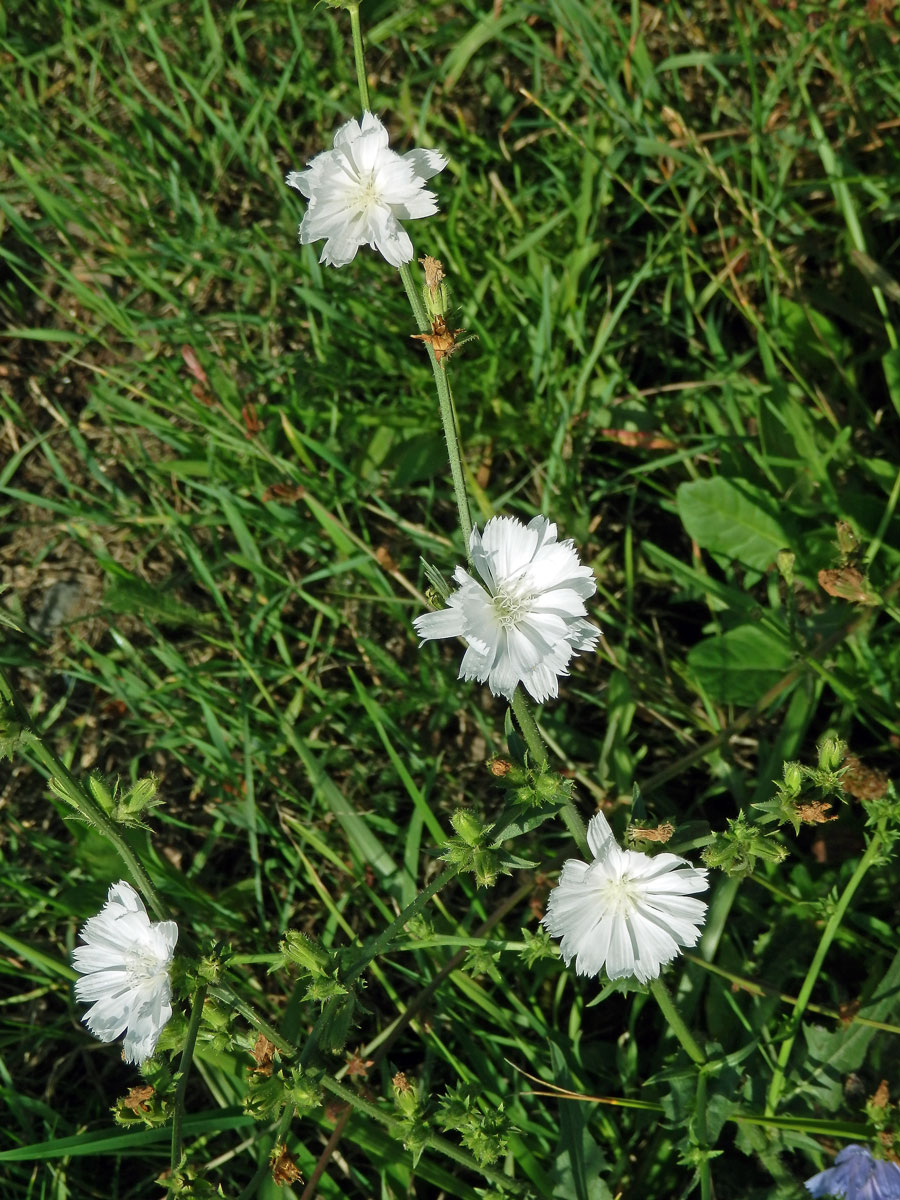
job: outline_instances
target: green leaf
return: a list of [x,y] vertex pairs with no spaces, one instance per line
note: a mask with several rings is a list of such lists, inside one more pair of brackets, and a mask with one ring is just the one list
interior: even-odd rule
[[[854,1021],[847,1026],[836,1029],[828,1029],[814,1025],[803,1027],[808,1059],[810,1063],[809,1072],[797,1087],[798,1092],[813,1093],[816,1103],[836,1112],[844,1101],[843,1083],[849,1073],[858,1070],[864,1062],[868,1048],[878,1030],[873,1026]],[[857,1015],[872,1021],[889,1022],[897,1008],[900,985],[900,950],[895,955],[883,978],[878,981],[874,992],[862,1006]]]
[[793,663],[792,649],[786,639],[759,625],[742,625],[721,635],[706,639],[693,647],[688,654],[687,661],[698,682],[714,700],[746,706],[752,705],[790,669]]
[[757,570],[766,570],[772,565],[778,552],[792,542],[785,525],[770,512],[766,494],[745,481],[716,478],[680,484],[676,494],[678,512],[686,531],[704,549],[727,556]]

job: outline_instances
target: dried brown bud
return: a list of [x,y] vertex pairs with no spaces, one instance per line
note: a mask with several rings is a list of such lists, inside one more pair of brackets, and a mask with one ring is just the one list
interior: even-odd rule
[[631,826],[627,834],[628,840],[632,842],[642,841],[646,842],[665,843],[669,841],[674,833],[674,826],[667,822],[659,825],[655,828],[644,828]]
[[432,347],[438,362],[449,356],[458,348],[457,339],[458,335],[466,331],[462,329],[450,330],[446,324],[443,316],[435,316],[432,321],[432,334],[426,334],[421,333],[410,335],[413,339],[428,342]]
[[864,766],[857,756],[850,754],[844,760],[845,771],[840,781],[843,791],[859,800],[868,801],[878,800],[886,796],[890,783],[889,775],[879,770]]
[[253,1055],[257,1065],[254,1069],[255,1073],[265,1076],[271,1076],[273,1072],[274,1062],[275,1045],[266,1038],[264,1034],[260,1033],[254,1046]]
[[149,1085],[143,1085],[131,1088],[128,1095],[121,1102],[124,1107],[135,1112],[150,1112],[150,1107],[147,1102],[153,1095],[155,1089]]
[[295,1162],[292,1155],[288,1152],[286,1145],[283,1143],[275,1147],[270,1158],[273,1180],[277,1186],[296,1183],[303,1181],[302,1175]]
[[796,805],[796,814],[803,823],[811,825],[821,824],[838,819],[836,815],[830,813],[830,803],[826,801],[810,801],[812,802]]
[[430,255],[426,255],[417,261],[424,267],[426,286],[431,290],[432,295],[436,294],[441,282],[446,276],[441,262]]
[[869,606],[876,606],[882,603],[881,597],[871,589],[867,578],[855,567],[848,566],[835,569],[824,569],[818,572],[818,583],[830,596]]

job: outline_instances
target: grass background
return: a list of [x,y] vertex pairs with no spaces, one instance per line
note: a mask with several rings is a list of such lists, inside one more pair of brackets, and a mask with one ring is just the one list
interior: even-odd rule
[[[505,749],[503,703],[456,681],[456,647],[417,649],[409,621],[425,607],[421,555],[448,573],[461,557],[428,367],[396,275],[367,250],[347,269],[325,272],[295,238],[303,201],[283,184],[358,107],[344,14],[308,4],[35,3],[7,12],[0,56],[9,110],[1,131],[0,561],[7,605],[26,632],[5,631],[0,652],[49,742],[79,772],[158,777],[164,802],[138,849],[182,923],[247,955],[272,952],[288,926],[336,947],[377,932],[438,871],[436,852],[457,806],[491,814],[500,802],[484,760]],[[852,527],[871,590],[891,596],[898,569],[898,109],[898,10],[890,3],[589,3],[399,4],[367,0],[362,8],[372,100],[399,148],[438,146],[451,160],[435,184],[442,212],[409,228],[417,249],[445,262],[464,327],[478,335],[450,363],[478,522],[497,512],[548,512],[596,571],[604,653],[580,660],[541,722],[588,815],[600,804],[625,809],[638,781],[651,819],[676,823],[675,849],[695,854],[704,834],[771,793],[785,758],[814,763],[816,741],[833,731],[872,769],[892,770],[900,740],[898,647],[891,605],[856,606],[821,589],[818,572],[842,566],[834,522]],[[543,866],[480,891],[461,878],[373,971],[348,1048],[376,1062],[360,1085],[389,1112],[392,1075],[403,1070],[431,1097],[470,1082],[486,1115],[503,1107],[514,1128],[501,1164],[540,1197],[683,1196],[694,1191],[689,1100],[668,1065],[677,1048],[645,996],[607,995],[548,958],[521,957],[570,840],[551,823],[516,846]],[[137,1079],[78,1023],[66,953],[121,867],[97,836],[69,819],[27,758],[3,765],[0,1078],[6,1147],[50,1147],[0,1164],[9,1197],[142,1197],[168,1159],[166,1140],[108,1150],[109,1105]],[[801,1131],[757,1135],[725,1118],[732,1098],[758,1112],[778,1037],[830,902],[858,862],[865,814],[848,801],[836,822],[786,839],[791,857],[741,884],[717,875],[701,959],[773,991],[754,996],[690,962],[672,976],[693,1023],[735,1057],[713,1089],[716,1197],[792,1196],[825,1159],[810,1136],[817,1118],[859,1123],[861,1099],[896,1068],[896,1040],[883,1031],[849,1053],[828,1018],[800,1039],[783,1108]],[[265,1157],[265,1131],[240,1114],[250,1056],[207,1040],[190,1093],[192,1161],[236,1196]],[[309,1196],[474,1196],[479,1176],[429,1151],[417,1164],[371,1120],[352,1116]],[[815,992],[823,1008],[876,998],[886,1023],[894,1001],[877,992],[896,949],[896,873],[883,864],[851,907]],[[688,484],[734,480],[796,556],[793,585],[697,533]],[[245,965],[240,984],[274,1021],[315,1019],[291,977]],[[309,1179],[340,1115],[323,1110],[293,1125],[290,1147]],[[661,1103],[664,1113],[540,1098],[515,1067],[565,1088]],[[410,1007],[411,1015],[379,1059],[379,1040]]]

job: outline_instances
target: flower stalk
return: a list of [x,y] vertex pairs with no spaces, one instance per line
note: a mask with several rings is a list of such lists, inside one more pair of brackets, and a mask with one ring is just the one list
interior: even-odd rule
[[171,1169],[173,1176],[180,1166],[183,1154],[183,1124],[185,1109],[185,1093],[202,1016],[207,989],[206,985],[202,985],[195,994],[184,1047],[180,1061],[179,1074],[174,1100],[174,1105],[171,1148]]
[[350,16],[352,41],[354,53],[354,58],[361,108],[363,112],[369,111],[370,107],[367,77],[364,58],[364,49],[359,12],[359,3],[351,3],[347,5]]
[[[460,441],[447,371],[438,361],[432,346],[426,343],[433,371],[438,400],[439,410],[447,451],[460,529],[467,556],[471,560],[470,544],[472,524],[462,462]],[[399,271],[418,329],[424,333],[431,328],[419,289],[415,285],[409,263],[403,263]]]

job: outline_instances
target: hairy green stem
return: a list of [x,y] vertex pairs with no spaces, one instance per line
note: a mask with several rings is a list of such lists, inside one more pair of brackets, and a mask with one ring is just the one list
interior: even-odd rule
[[359,14],[359,3],[347,5],[350,16],[355,66],[361,107],[363,112],[370,111],[370,105],[367,78],[365,67],[363,42]]
[[417,895],[411,903],[376,937],[364,948],[360,957],[342,978],[343,982],[348,984],[354,981],[370,963],[386,950],[396,935],[422,910],[429,900],[447,885],[458,873],[460,868],[457,864],[448,867]]
[[45,769],[50,780],[57,780],[68,801],[85,820],[96,829],[113,845],[157,919],[168,919],[168,912],[147,874],[117,825],[108,816],[79,780],[72,773],[60,757],[50,750],[4,672],[0,668],[0,698],[11,711],[12,716],[22,729],[22,744]]
[[765,1116],[774,1115],[785,1086],[787,1066],[806,1007],[822,967],[825,957],[838,930],[851,900],[866,874],[883,849],[883,832],[880,825],[872,838],[856,869],[844,889],[822,933],[817,949],[796,999],[785,1039],[780,1048],[776,1065],[768,1091]]
[[[542,770],[547,770],[549,761],[546,747],[528,703],[521,688],[516,688],[513,696],[512,709],[531,756]],[[561,809],[561,815],[567,829],[583,854],[590,860],[592,856],[587,840],[585,824],[572,801],[568,800]]]
[[[706,1118],[707,1096],[707,1073],[701,1066],[697,1080],[694,1118],[695,1124],[695,1135],[700,1151],[706,1151],[708,1147],[708,1134]],[[699,1170],[701,1200],[711,1200],[711,1185],[710,1162],[709,1158],[705,1153],[700,1161]]]
[[184,1047],[179,1066],[179,1077],[175,1093],[171,1148],[171,1170],[173,1178],[180,1165],[183,1152],[183,1137],[182,1133],[185,1107],[185,1094],[206,995],[206,985],[202,985],[195,994]]
[[657,977],[650,982],[650,989],[670,1029],[695,1064],[702,1068],[706,1063],[707,1058],[700,1046],[694,1038],[680,1014],[670,994],[661,979]]
[[[451,392],[446,370],[438,361],[432,346],[426,343],[432,367],[438,399],[439,409],[447,450],[460,527],[467,557],[470,553],[469,549],[472,527],[462,461],[460,443]],[[431,328],[421,295],[414,282],[409,264],[404,264],[398,269],[415,319],[420,332],[428,332]]]

